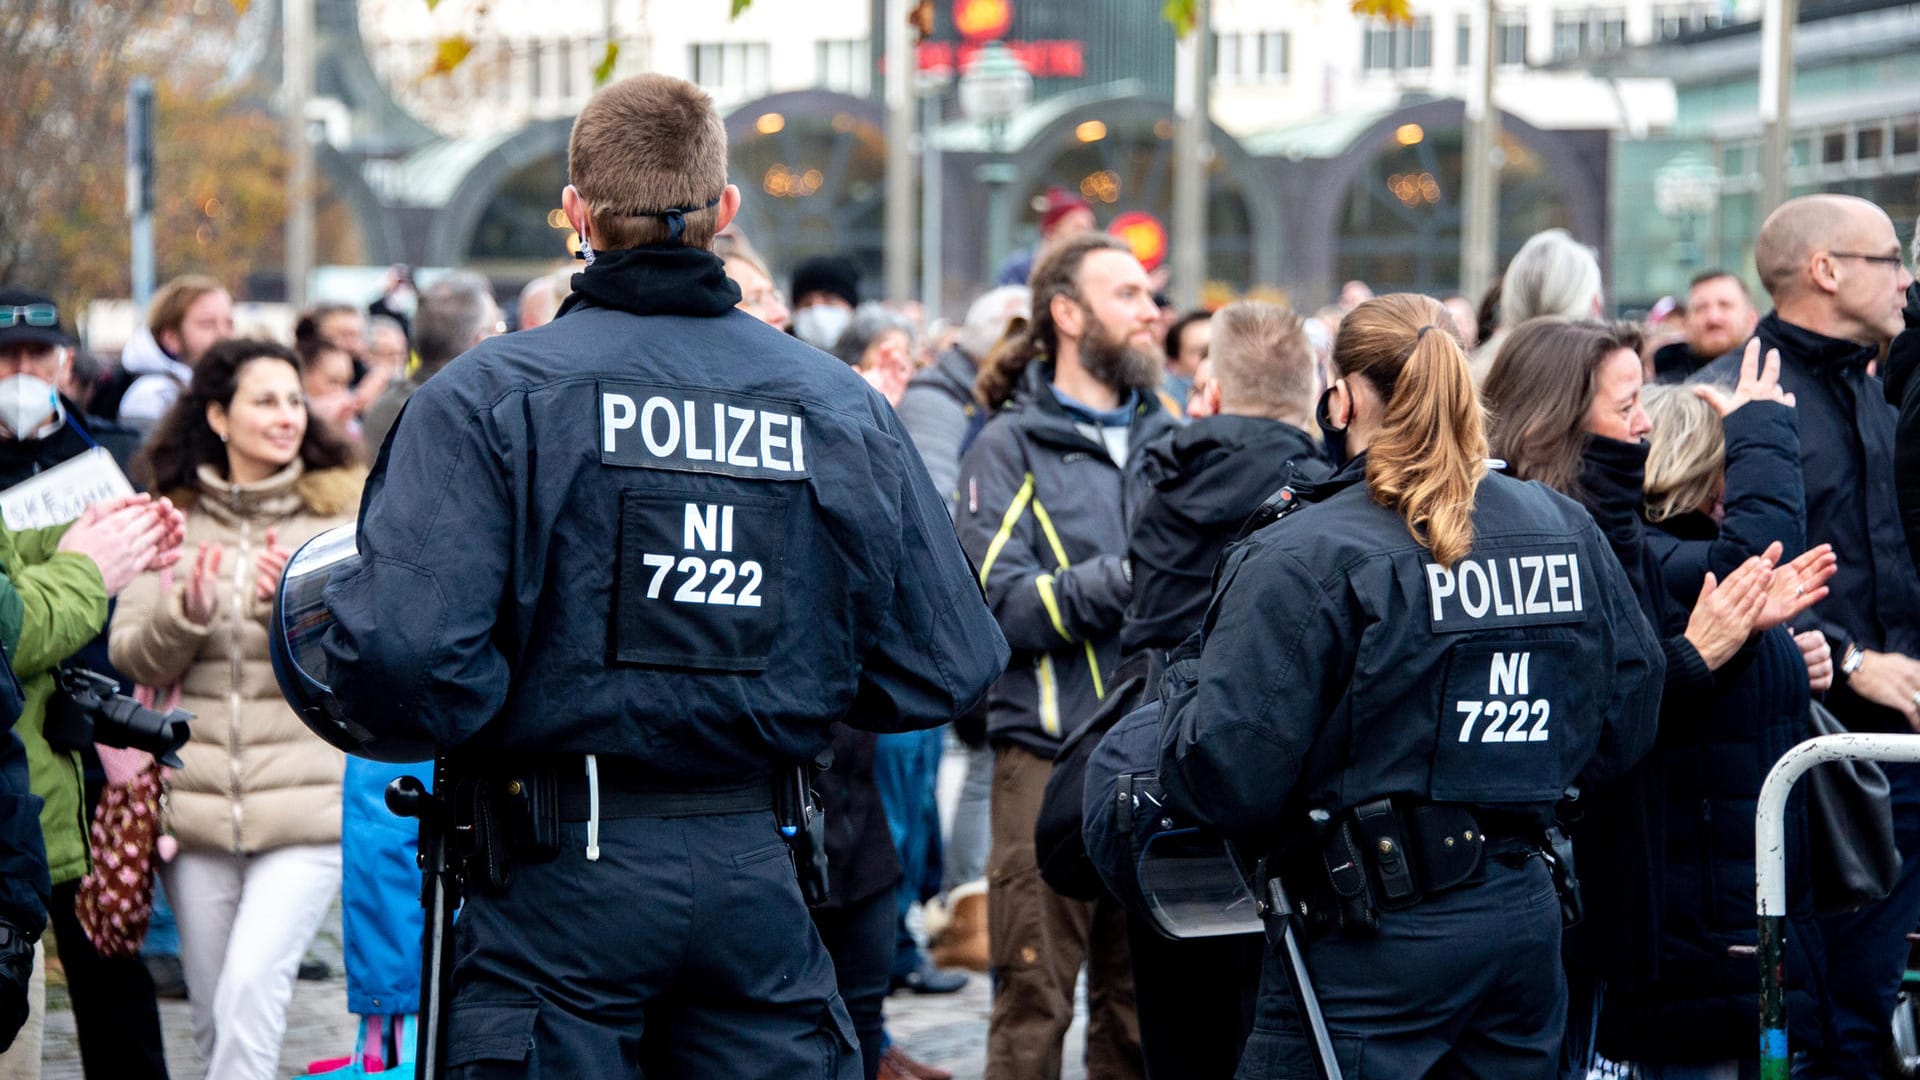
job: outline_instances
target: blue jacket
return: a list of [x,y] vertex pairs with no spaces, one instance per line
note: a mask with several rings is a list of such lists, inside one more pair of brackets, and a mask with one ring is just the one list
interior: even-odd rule
[[480,751],[591,753],[628,758],[663,785],[735,785],[783,762],[809,761],[828,745],[827,725],[838,717],[879,732],[934,727],[974,704],[1003,668],[1007,652],[919,458],[889,406],[847,366],[733,309],[739,294],[712,253],[675,246],[602,253],[551,325],[485,341],[425,382],[409,401],[370,475],[359,521],[360,567],[327,587],[334,624],[324,640],[342,702],[369,731]]

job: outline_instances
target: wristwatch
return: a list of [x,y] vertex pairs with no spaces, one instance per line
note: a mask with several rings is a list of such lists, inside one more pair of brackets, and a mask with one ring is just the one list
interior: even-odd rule
[[1861,668],[1864,662],[1865,650],[1861,649],[1856,643],[1848,642],[1839,667],[1840,672],[1843,676],[1850,677]]

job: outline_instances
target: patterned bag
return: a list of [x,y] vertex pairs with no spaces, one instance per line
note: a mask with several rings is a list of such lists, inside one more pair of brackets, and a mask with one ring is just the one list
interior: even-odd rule
[[[160,805],[163,788],[161,767],[144,751],[95,745],[107,777],[90,828],[91,870],[77,886],[75,916],[97,953],[105,957],[138,955],[150,922],[154,888],[156,848],[160,845]],[[178,683],[162,692],[146,686],[137,686],[134,696],[143,705],[166,713],[178,705],[181,693]],[[163,575],[163,586],[170,586],[170,571]]]
[[136,956],[148,929],[152,906],[161,785],[157,767],[150,766],[125,782],[106,785],[90,826],[92,868],[79,884],[75,902],[76,917],[95,950],[103,957]]

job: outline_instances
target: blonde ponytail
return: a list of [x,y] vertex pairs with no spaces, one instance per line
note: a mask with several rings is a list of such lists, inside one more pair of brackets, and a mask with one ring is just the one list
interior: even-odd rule
[[1487,441],[1481,407],[1463,349],[1451,332],[1448,312],[1430,297],[1395,293],[1364,302],[1342,321],[1335,347],[1334,365],[1339,374],[1364,376],[1386,403],[1380,429],[1368,443],[1366,478],[1373,499],[1401,514],[1414,538],[1429,549],[1436,561],[1449,566],[1470,552],[1473,541],[1472,514],[1477,487],[1486,474]]

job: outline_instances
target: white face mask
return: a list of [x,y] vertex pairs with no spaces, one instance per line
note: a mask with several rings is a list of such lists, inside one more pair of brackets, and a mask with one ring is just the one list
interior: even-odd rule
[[794,317],[794,333],[802,340],[824,351],[830,351],[842,333],[851,322],[852,312],[850,308],[822,304],[809,306],[798,311]]
[[22,372],[0,381],[0,423],[14,439],[32,438],[47,422],[62,420],[62,408],[54,387],[38,377]]

